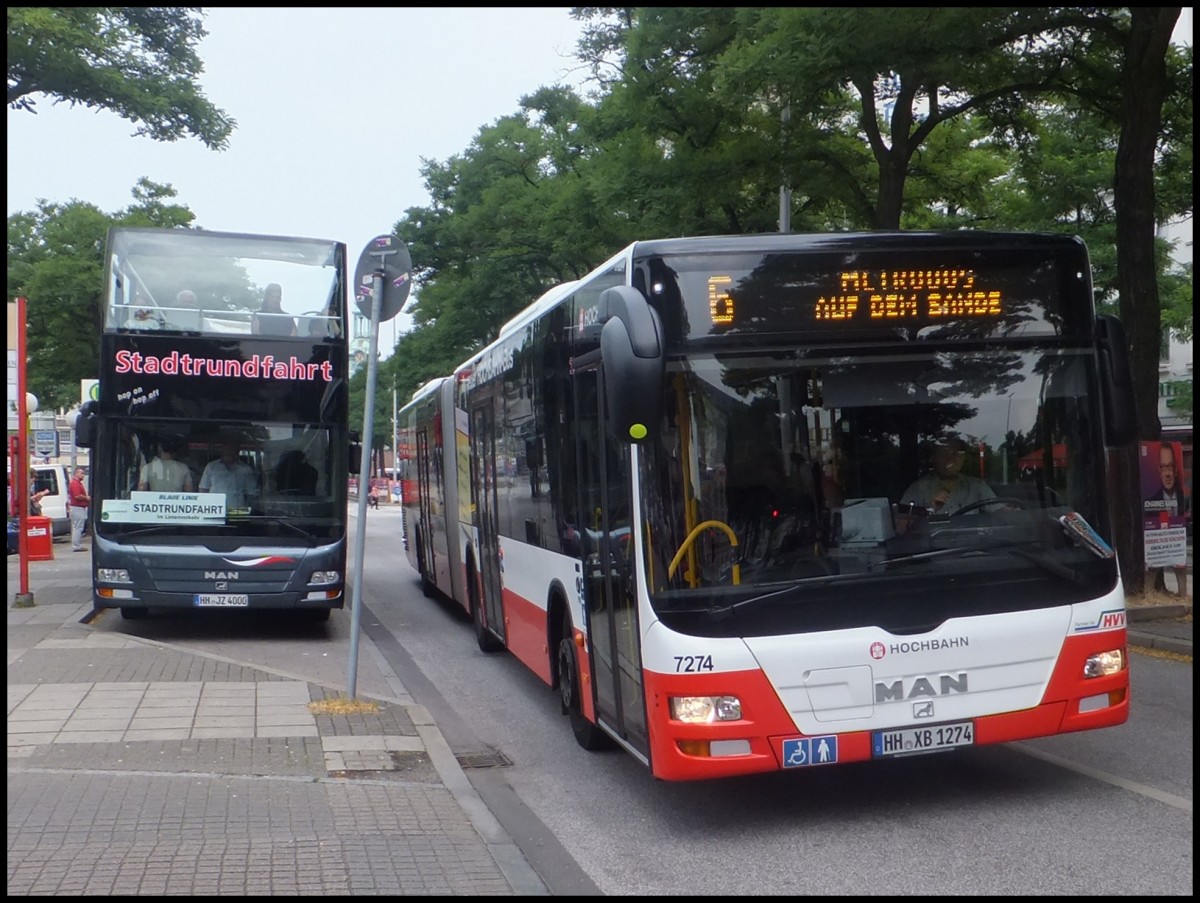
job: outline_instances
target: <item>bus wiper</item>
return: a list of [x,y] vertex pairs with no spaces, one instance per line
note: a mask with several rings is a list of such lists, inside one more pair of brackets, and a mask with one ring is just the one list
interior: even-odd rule
[[984,545],[972,545],[913,554],[887,560],[871,566],[871,570],[888,568],[897,565],[906,565],[943,557],[962,556],[973,554],[1010,553],[1036,564],[1044,570],[1058,577],[1077,583],[1083,579],[1078,572],[1049,556],[1036,553],[1029,548],[1036,544],[1035,540]]
[[[140,528],[135,530],[125,531],[117,534],[121,540],[163,533],[175,534],[180,526],[178,523],[163,523]],[[223,523],[207,523],[203,525],[208,529],[228,529],[234,525]]]
[[293,523],[287,518],[280,516],[264,516],[255,520],[260,523],[269,522],[281,526],[290,530],[313,545],[318,541],[318,537],[313,533]]
[[827,576],[810,578],[789,583],[782,588],[750,597],[728,605],[719,607],[715,606],[709,609],[709,617],[713,620],[721,620],[748,607],[800,590],[806,590],[853,578],[867,576],[863,574],[832,574]]

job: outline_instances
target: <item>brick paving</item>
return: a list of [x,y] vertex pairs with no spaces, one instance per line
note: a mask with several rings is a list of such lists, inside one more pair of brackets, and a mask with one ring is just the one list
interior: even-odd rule
[[495,896],[546,895],[546,887],[476,796],[429,715],[389,676],[393,695],[377,697],[378,711],[349,714],[313,712],[308,703],[340,698],[338,689],[157,642],[96,631],[79,621],[89,613],[88,556],[61,555],[56,547],[56,559],[28,565],[33,608],[17,607],[16,560],[8,568],[8,895],[264,895],[395,894]]

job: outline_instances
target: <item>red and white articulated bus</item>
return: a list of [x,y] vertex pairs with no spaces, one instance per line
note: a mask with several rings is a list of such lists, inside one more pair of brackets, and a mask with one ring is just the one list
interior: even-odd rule
[[[633,243],[577,282],[554,288],[507,324],[493,343],[416,394],[399,416],[414,491],[405,498],[405,548],[427,594],[445,593],[471,613],[482,650],[507,649],[559,693],[578,742],[588,750],[618,744],[666,780],[702,779],[957,749],[1122,724],[1130,711],[1125,602],[1113,547],[1106,484],[1106,447],[1131,441],[1134,431],[1127,353],[1119,321],[1096,313],[1086,247],[1068,235],[964,232],[785,235],[781,234],[673,239]],[[921,497],[916,486],[937,453],[958,460],[929,478],[959,503]]]

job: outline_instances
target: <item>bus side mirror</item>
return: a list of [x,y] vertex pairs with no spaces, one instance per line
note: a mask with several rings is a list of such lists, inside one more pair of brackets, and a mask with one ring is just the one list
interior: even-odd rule
[[1110,446],[1123,446],[1133,441],[1137,435],[1136,409],[1126,333],[1120,320],[1113,315],[1100,315],[1097,319],[1097,344],[1100,373],[1102,405],[1104,410],[1106,439]]
[[84,403],[81,407],[75,423],[75,446],[82,448],[92,448],[96,440],[96,412],[97,402],[89,401]]
[[357,475],[360,471],[362,449],[361,436],[357,431],[350,432],[348,473]]
[[657,429],[662,413],[662,387],[665,370],[664,340],[661,320],[639,290],[629,286],[617,286],[603,292],[599,300],[600,319],[604,321],[600,341],[607,404],[614,431],[620,441],[639,443],[649,437],[652,429]]

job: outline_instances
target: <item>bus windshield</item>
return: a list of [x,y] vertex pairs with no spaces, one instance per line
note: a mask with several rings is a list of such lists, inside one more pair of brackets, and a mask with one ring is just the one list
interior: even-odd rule
[[[680,631],[716,635],[747,635],[833,629],[880,623],[900,633],[923,629],[952,617],[1054,605],[1104,594],[1116,581],[1115,559],[1087,547],[1060,519],[1070,515],[1107,532],[1102,435],[1089,398],[1097,392],[1085,349],[1055,348],[939,352],[929,348],[825,358],[791,351],[696,355],[667,368],[672,385],[665,433],[642,448],[639,479],[647,520],[645,550],[651,603],[666,623]],[[948,435],[956,436],[962,477],[982,481],[978,501],[948,513],[907,498],[914,481],[933,472],[937,444]]]
[[226,336],[258,334],[320,339],[338,336],[342,325],[342,293],[337,246],[331,242],[297,238],[230,235],[216,235],[200,231],[123,229],[114,231],[109,250],[106,331],[137,332],[171,331]]
[[263,421],[246,423],[196,422],[142,418],[114,422],[112,458],[113,485],[102,502],[96,531],[107,538],[173,536],[189,542],[205,534],[246,537],[263,536],[329,539],[344,531],[344,518],[335,507],[336,467],[344,465],[331,441],[328,427]]

